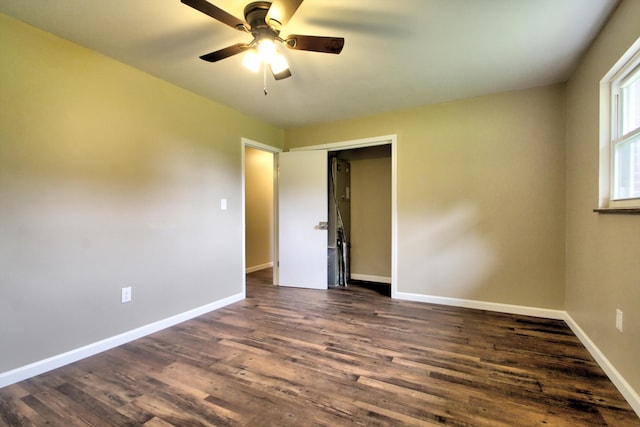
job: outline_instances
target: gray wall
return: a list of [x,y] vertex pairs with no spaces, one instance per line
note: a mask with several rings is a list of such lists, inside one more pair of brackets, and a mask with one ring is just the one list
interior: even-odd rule
[[[241,136],[281,146],[284,132],[192,94],[146,74],[0,14],[0,258],[0,372],[20,367],[242,292]],[[120,302],[120,288],[132,285],[133,301],[127,305]],[[220,198],[228,199],[228,211],[220,210]]]
[[[592,210],[598,207],[599,169],[599,82],[640,35],[640,1],[626,0],[621,3],[567,84],[567,154],[567,180],[568,184],[566,309],[636,391],[640,393],[640,370],[637,365],[640,352],[640,216],[614,215],[597,215]],[[615,327],[616,309],[624,311],[624,333],[618,332]]]

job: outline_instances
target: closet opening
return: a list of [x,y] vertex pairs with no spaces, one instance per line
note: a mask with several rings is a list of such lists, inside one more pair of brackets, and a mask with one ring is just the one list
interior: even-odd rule
[[392,235],[391,228],[392,205],[391,184],[392,177],[391,164],[391,144],[381,145],[328,152],[328,243],[327,247],[328,267],[328,288],[339,288],[353,285],[370,287],[387,296],[391,296]]

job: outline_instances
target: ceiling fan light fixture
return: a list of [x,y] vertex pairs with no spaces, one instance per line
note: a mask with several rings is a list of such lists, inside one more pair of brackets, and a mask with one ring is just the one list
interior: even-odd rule
[[255,73],[260,69],[261,64],[261,60],[258,54],[254,49],[250,49],[243,58],[242,65],[246,68]]
[[274,42],[269,38],[262,38],[258,43],[258,54],[261,60],[266,64],[270,64],[274,59],[277,55],[277,51]]
[[269,63],[274,74],[280,74],[287,71],[289,68],[289,66],[287,62],[285,57],[281,54],[277,53],[275,56],[270,63]]

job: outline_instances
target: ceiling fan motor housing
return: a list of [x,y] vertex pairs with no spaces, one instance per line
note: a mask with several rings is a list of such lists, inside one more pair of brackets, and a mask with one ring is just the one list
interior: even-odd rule
[[256,1],[258,2],[253,2],[247,5],[244,10],[245,21],[250,25],[250,31],[255,36],[261,35],[263,38],[267,32],[275,38],[279,35],[281,26],[279,22],[273,19],[268,24],[265,20],[271,6],[271,2],[263,1]]

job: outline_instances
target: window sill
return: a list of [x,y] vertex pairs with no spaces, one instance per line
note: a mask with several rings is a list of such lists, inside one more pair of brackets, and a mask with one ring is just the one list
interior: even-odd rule
[[598,208],[600,209],[596,209],[592,210],[596,213],[601,214],[607,214],[630,215],[640,215],[640,208]]

